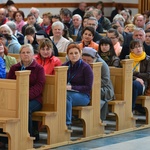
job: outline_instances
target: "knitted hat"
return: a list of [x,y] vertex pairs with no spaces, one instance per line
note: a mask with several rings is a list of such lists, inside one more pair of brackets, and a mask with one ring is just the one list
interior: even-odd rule
[[84,55],[84,54],[92,57],[93,58],[97,57],[98,55],[97,56],[97,51],[91,47],[84,47],[82,51],[82,55]]

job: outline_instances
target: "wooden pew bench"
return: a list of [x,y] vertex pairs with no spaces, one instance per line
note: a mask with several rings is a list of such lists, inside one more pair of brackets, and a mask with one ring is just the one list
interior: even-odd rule
[[101,89],[100,91],[101,83],[101,78],[100,80],[101,74],[101,69],[102,63],[95,63],[91,64],[91,66],[94,74],[94,78],[93,85],[91,93],[91,100],[89,105],[87,106],[79,106],[73,107],[73,115],[77,115],[78,117],[78,118],[82,119],[83,123],[83,136],[84,138],[88,138],[104,134],[104,126],[101,121],[100,118],[100,95]]
[[117,132],[119,130],[127,129],[135,127],[135,119],[133,118],[132,109],[132,60],[127,59],[129,60],[121,60],[122,68],[120,68],[110,67],[110,74],[112,83],[114,88],[115,96],[115,100],[108,102],[110,112],[114,113],[116,118],[116,128]]
[[141,104],[143,108],[144,106],[146,113],[146,124],[149,125],[150,125],[150,96],[146,96],[142,95],[144,96],[138,96],[137,101],[136,99],[136,104]]
[[28,97],[29,93],[29,77],[30,71],[17,71],[16,73],[17,79],[15,80],[4,79],[0,79],[0,128],[7,134],[0,134],[0,136],[8,137],[8,150],[25,150],[28,148],[32,148],[33,146],[33,138],[30,137],[28,131],[28,106],[29,101]]
[[66,124],[66,91],[67,75],[67,71],[68,67],[64,66],[59,66],[61,67],[55,67],[55,75],[46,75],[46,81],[43,92],[43,106],[41,111],[34,112],[33,115],[33,120],[37,121],[41,121],[43,126],[45,126],[47,130],[47,144],[50,145],[54,144],[59,146],[62,145],[68,144],[68,142],[70,139],[70,132],[68,132]]
[[20,55],[18,54],[8,53],[8,55],[16,58],[17,62],[21,61],[20,60]]
[[66,62],[66,52],[58,52],[58,56],[57,56],[61,61],[62,63]]

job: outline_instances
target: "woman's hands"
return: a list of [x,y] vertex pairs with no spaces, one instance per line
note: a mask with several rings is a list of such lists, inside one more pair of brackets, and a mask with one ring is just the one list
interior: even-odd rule
[[140,78],[136,78],[137,81],[141,83],[142,86],[144,86],[144,81],[141,79]]
[[71,90],[72,89],[71,85],[67,85],[67,90]]

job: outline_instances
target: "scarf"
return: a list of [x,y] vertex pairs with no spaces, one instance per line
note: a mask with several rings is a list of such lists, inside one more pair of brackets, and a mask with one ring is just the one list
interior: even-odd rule
[[146,57],[146,53],[144,51],[139,55],[137,55],[132,52],[129,54],[130,59],[133,59],[134,60],[133,65],[133,71],[138,71],[139,73],[140,66],[139,68],[140,61],[144,60]]
[[100,55],[103,60],[109,65],[110,61],[111,61],[110,56],[111,58],[110,54],[109,50],[108,52],[104,52],[104,54],[102,51]]
[[120,55],[122,48],[122,47],[118,41],[114,46],[114,49],[117,56],[121,56]]

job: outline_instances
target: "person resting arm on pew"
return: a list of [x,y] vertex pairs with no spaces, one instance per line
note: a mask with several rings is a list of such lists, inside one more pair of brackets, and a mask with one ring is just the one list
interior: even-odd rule
[[67,104],[66,119],[66,123],[69,130],[71,129],[72,109],[73,106],[85,106],[89,104],[90,102],[90,93],[92,88],[93,80],[93,73],[91,67],[81,59],[81,51],[79,47],[76,43],[70,43],[67,48],[67,54],[69,59],[70,60],[62,65],[64,66],[68,66],[67,77]]
[[100,57],[95,49],[88,47],[84,47],[82,51],[82,60],[87,63],[89,64],[91,63],[98,62],[102,62],[103,64],[102,63],[101,74],[101,93],[100,97],[101,97],[100,103],[101,113],[100,112],[101,116],[101,120],[105,120],[108,112],[108,103],[106,102],[113,100],[114,98],[114,90],[110,77],[110,71],[108,66],[104,60]]
[[53,45],[51,41],[47,38],[44,38],[40,43],[39,48],[39,52],[38,54],[34,56],[38,64],[42,65],[44,68],[45,74],[54,75],[54,67],[59,66],[61,66],[61,62],[59,58],[55,57],[53,54]]
[[[45,77],[44,68],[40,65],[33,59],[34,55],[34,51],[32,45],[30,44],[24,44],[26,45],[22,45],[20,49],[20,62],[16,64],[11,67],[7,78],[10,79],[16,79],[15,71],[26,70],[31,70],[31,72],[29,78],[30,78],[29,83],[29,130],[30,136],[35,136],[33,130],[32,118],[32,114],[33,112],[41,110],[42,106],[42,93],[44,86],[45,81]],[[34,128],[38,127],[37,121],[34,126]]]
[[136,100],[139,95],[143,95],[145,92],[145,88],[146,90],[148,85],[148,81],[150,78],[150,58],[143,50],[143,46],[141,41],[137,39],[133,40],[132,40],[130,44],[130,55],[125,57],[128,58],[135,60],[133,62],[133,83],[132,100],[132,108],[133,114],[135,111],[142,112],[145,110],[140,105],[136,105]]

